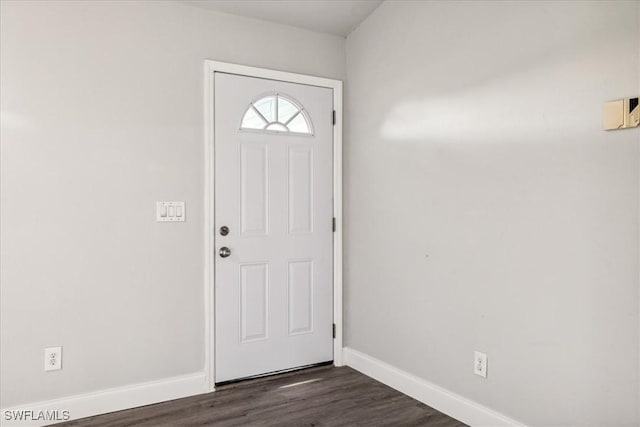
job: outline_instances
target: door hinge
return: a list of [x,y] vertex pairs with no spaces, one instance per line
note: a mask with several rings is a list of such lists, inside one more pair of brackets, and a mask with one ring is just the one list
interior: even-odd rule
[[336,232],[336,219],[334,216],[332,219],[332,231],[335,232]]
[[336,112],[337,111],[333,110],[332,115],[332,122],[334,126],[336,123]]
[[335,340],[336,337],[336,327],[335,322],[332,326],[332,335]]

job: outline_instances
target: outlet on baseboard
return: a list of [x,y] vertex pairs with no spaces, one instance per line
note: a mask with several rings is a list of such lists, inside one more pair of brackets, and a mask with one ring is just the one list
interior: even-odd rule
[[474,351],[474,374],[486,378],[487,376],[487,365],[488,359],[487,355],[478,351]]
[[53,347],[44,349],[44,370],[47,371],[59,370],[62,369],[62,347]]

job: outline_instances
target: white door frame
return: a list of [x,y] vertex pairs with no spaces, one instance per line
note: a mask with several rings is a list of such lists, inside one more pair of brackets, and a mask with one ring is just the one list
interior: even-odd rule
[[215,255],[214,238],[215,234],[214,201],[214,181],[215,177],[214,162],[214,125],[214,73],[219,72],[324,87],[333,89],[333,103],[337,121],[333,129],[333,214],[336,219],[336,228],[333,241],[333,322],[335,326],[335,334],[333,356],[335,366],[343,366],[342,347],[342,321],[343,317],[342,278],[342,116],[343,107],[342,81],[331,79],[222,62],[205,59],[204,68],[204,136],[205,149],[204,222],[205,226],[204,253],[205,272],[204,277],[205,343],[205,371],[208,389],[213,391],[215,384],[215,335],[215,281]]

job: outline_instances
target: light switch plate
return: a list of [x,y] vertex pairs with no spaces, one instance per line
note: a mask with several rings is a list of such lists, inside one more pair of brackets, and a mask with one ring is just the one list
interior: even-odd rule
[[156,220],[159,222],[181,222],[185,221],[186,216],[185,203],[184,201],[172,201],[168,202],[156,202]]

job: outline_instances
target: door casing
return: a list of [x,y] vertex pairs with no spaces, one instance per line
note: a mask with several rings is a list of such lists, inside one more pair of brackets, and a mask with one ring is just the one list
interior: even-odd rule
[[214,211],[215,195],[214,145],[215,141],[214,88],[214,73],[219,72],[331,88],[333,92],[333,100],[336,122],[333,128],[333,212],[336,224],[333,242],[333,322],[335,326],[335,336],[333,344],[333,357],[335,366],[343,366],[342,343],[343,330],[342,265],[342,222],[342,126],[343,98],[342,81],[319,77],[209,60],[204,61],[204,127],[205,160],[204,211],[205,232],[204,247],[204,267],[205,353],[205,371],[208,390],[214,391],[215,385],[215,259],[214,245],[215,225]]

